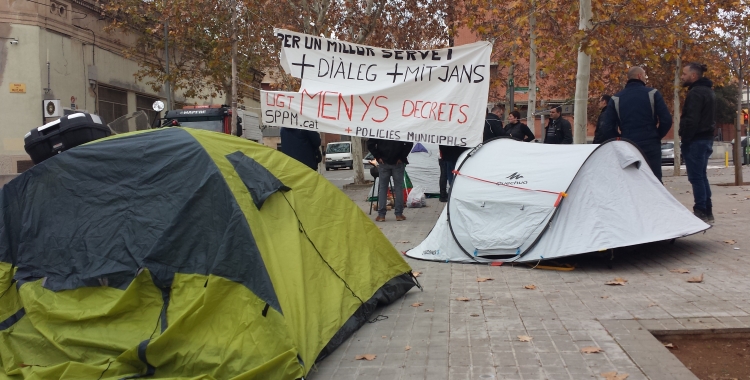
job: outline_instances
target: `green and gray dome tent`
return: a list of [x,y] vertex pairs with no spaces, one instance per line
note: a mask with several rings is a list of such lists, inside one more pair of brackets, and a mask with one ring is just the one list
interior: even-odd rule
[[376,226],[344,194],[317,173],[285,155],[270,148],[227,135],[191,129],[169,128],[114,136],[74,148],[37,165],[1,189],[0,200],[0,379],[122,378],[149,375],[157,378],[288,379],[304,378],[314,363],[328,355],[367,320],[377,306],[392,302],[415,285],[409,266]]

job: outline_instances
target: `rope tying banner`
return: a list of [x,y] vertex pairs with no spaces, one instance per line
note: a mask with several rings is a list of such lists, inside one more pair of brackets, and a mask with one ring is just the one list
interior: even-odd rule
[[554,207],[558,206],[562,199],[562,198],[567,197],[567,192],[558,192],[543,190],[530,189],[517,186],[509,185],[498,182],[494,182],[492,181],[479,178],[468,175],[462,173],[457,170],[453,170],[454,175],[462,176],[483,182],[493,184],[498,186],[502,186],[521,190],[528,191],[540,192],[552,194],[557,194],[558,196],[555,202]]

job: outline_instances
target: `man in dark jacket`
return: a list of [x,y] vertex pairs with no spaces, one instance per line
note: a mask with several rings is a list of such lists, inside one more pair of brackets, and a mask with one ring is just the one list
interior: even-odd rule
[[394,211],[397,221],[407,220],[403,213],[405,199],[403,192],[405,167],[408,163],[407,157],[413,146],[412,142],[376,139],[370,138],[367,143],[367,148],[374,157],[378,164],[378,179],[379,183],[378,196],[378,215],[375,220],[379,222],[384,222],[387,211],[387,193],[390,180],[393,179]]
[[440,158],[439,162],[440,164],[441,174],[439,180],[440,195],[439,202],[447,202],[448,198],[448,184],[452,186],[454,178],[453,170],[455,169],[458,159],[463,152],[469,148],[456,146],[439,145]]
[[572,128],[570,122],[561,117],[562,110],[562,106],[558,106],[550,109],[550,118],[545,130],[545,137],[543,142],[546,144],[573,144]]
[[641,149],[650,168],[660,182],[662,178],[661,163],[661,140],[672,127],[672,117],[661,94],[658,90],[647,87],[645,82],[648,78],[644,69],[636,66],[628,69],[628,81],[624,89],[613,96],[608,105],[605,113],[602,127],[603,139],[605,140],[616,137],[618,132],[618,126],[621,137],[632,141]]
[[504,128],[505,134],[514,139],[520,141],[528,142],[533,141],[535,137],[533,133],[527,125],[521,122],[520,112],[513,110],[509,115],[509,123]]
[[716,98],[712,86],[712,81],[704,77],[703,73],[707,70],[706,66],[696,63],[690,63],[684,67],[681,76],[682,85],[688,88],[681,115],[679,133],[681,140],[681,148],[687,171],[688,179],[692,186],[694,198],[694,214],[705,222],[713,223],[711,192],[706,172],[709,157],[712,153],[712,149],[715,125]]
[[597,122],[594,135],[593,144],[602,144],[605,140],[603,134],[602,127],[604,120],[604,116],[609,102],[612,96],[605,94],[600,97],[598,106],[601,110]]
[[289,128],[282,127],[280,130],[281,146],[281,151],[291,157],[306,165],[312,169],[317,171],[318,164],[321,160],[322,156],[320,147],[321,145],[321,139],[319,133],[310,130]]
[[494,137],[504,136],[505,134],[503,127],[503,122],[501,118],[503,112],[503,108],[498,105],[495,105],[490,113],[487,114],[484,126],[483,139],[483,143]]

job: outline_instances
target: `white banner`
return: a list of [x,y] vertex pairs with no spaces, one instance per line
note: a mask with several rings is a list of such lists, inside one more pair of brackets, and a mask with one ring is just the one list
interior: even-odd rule
[[276,33],[282,44],[281,64],[289,74],[302,79],[301,92],[261,92],[262,121],[263,125],[313,129],[317,131],[362,137],[432,143],[445,145],[474,146],[481,144],[490,78],[490,43],[482,42],[451,48],[425,51],[384,49],[349,43],[277,29]]

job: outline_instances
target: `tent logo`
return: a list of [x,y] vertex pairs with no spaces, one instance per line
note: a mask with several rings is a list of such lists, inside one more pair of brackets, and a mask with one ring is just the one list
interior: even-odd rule
[[510,175],[507,177],[506,178],[513,180],[518,180],[516,179],[525,178],[517,172],[514,172],[514,173]]

